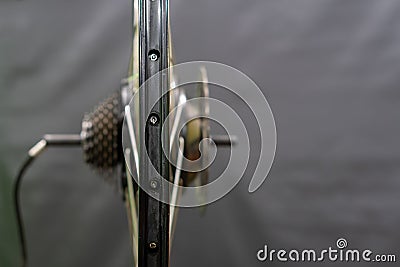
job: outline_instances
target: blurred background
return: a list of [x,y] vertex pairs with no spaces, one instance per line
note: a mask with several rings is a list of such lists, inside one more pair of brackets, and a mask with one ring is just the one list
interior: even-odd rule
[[[181,209],[172,250],[171,266],[298,266],[294,263],[259,263],[255,253],[265,245],[277,249],[327,248],[334,245],[338,237],[346,238],[351,248],[370,249],[377,253],[400,254],[400,95],[400,0],[354,0],[171,0],[171,22],[176,61],[209,60],[228,64],[244,72],[258,84],[270,103],[277,124],[278,142],[275,162],[267,180],[259,190],[252,194],[247,192],[250,176],[256,162],[260,138],[253,134],[251,141],[255,151],[245,177],[229,195],[208,206],[204,215],[197,209]],[[0,267],[18,266],[19,249],[11,200],[11,182],[29,147],[45,133],[75,133],[80,131],[80,122],[83,114],[118,88],[120,79],[126,76],[130,50],[131,32],[131,3],[127,0],[92,0],[76,1],[44,0],[4,1],[0,2]],[[132,266],[127,222],[124,207],[119,194],[83,163],[81,149],[50,149],[40,157],[27,174],[22,189],[22,199],[30,267]],[[356,263],[323,263],[317,266],[351,266]],[[227,103],[237,101],[230,96],[226,96]],[[211,92],[222,99],[223,92]]]

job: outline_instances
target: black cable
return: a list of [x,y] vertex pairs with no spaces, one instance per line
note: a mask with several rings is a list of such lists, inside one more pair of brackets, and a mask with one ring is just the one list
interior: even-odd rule
[[26,245],[24,228],[23,219],[21,212],[20,201],[20,191],[22,179],[25,172],[29,166],[33,161],[36,157],[28,156],[19,170],[18,174],[14,182],[13,189],[13,198],[15,207],[17,223],[19,239],[21,248],[22,256],[22,262],[20,266],[25,267],[27,262],[27,252]]
[[40,141],[34,146],[29,150],[28,155],[18,172],[13,185],[13,200],[15,208],[18,231],[19,239],[22,255],[22,260],[21,267],[27,266],[27,248],[26,244],[24,226],[20,202],[20,192],[23,175],[34,160],[47,146],[76,146],[81,144],[81,139],[80,135],[70,135],[45,135],[41,141]]

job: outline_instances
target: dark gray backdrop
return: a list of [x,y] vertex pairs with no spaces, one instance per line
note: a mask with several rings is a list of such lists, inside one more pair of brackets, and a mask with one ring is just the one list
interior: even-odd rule
[[[337,238],[344,236],[352,247],[399,255],[400,193],[400,112],[400,1],[394,0],[217,0],[171,0],[172,31],[177,63],[192,60],[210,60],[225,63],[244,71],[260,86],[270,103],[276,119],[278,135],[276,160],[268,179],[258,192],[247,194],[249,177],[245,177],[230,195],[209,206],[204,216],[194,209],[181,210],[172,253],[172,266],[291,266],[295,264],[257,263],[256,253],[265,243],[274,248],[325,248],[333,245]],[[73,1],[47,0],[3,1],[0,7],[0,267],[16,266],[18,248],[10,201],[10,181],[29,146],[44,133],[79,132],[81,115],[115,89],[126,72],[130,45],[130,2],[126,0],[97,0]],[[128,233],[123,205],[115,192],[84,165],[79,149],[61,150],[48,150],[28,173],[23,188],[23,204],[31,266],[130,266],[131,262]],[[254,137],[252,144],[255,148],[260,140]],[[332,265],[319,262],[318,266]]]

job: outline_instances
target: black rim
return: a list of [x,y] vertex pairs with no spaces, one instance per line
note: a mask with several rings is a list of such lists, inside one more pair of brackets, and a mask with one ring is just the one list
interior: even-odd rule
[[[164,144],[168,145],[169,139],[161,136],[161,130],[169,111],[169,103],[167,95],[153,107],[149,106],[151,102],[161,97],[167,91],[169,84],[168,78],[160,75],[159,79],[146,84],[146,88],[140,91],[140,128],[145,130],[145,138],[140,138],[140,182],[142,186],[147,186],[161,178],[169,179],[169,164],[162,151],[161,142],[163,137]],[[139,0],[139,87],[150,77],[168,67],[168,0]],[[143,190],[139,188],[139,225],[138,248],[138,265],[142,267],[146,266],[163,267],[169,266],[169,205],[158,201],[150,196]],[[159,118],[159,123],[150,123],[145,114],[151,108],[151,114],[155,114]],[[152,189],[157,194],[164,196],[169,193],[167,188],[160,186]],[[150,164],[153,164],[158,173],[154,173]],[[149,159],[145,156],[147,148]]]

